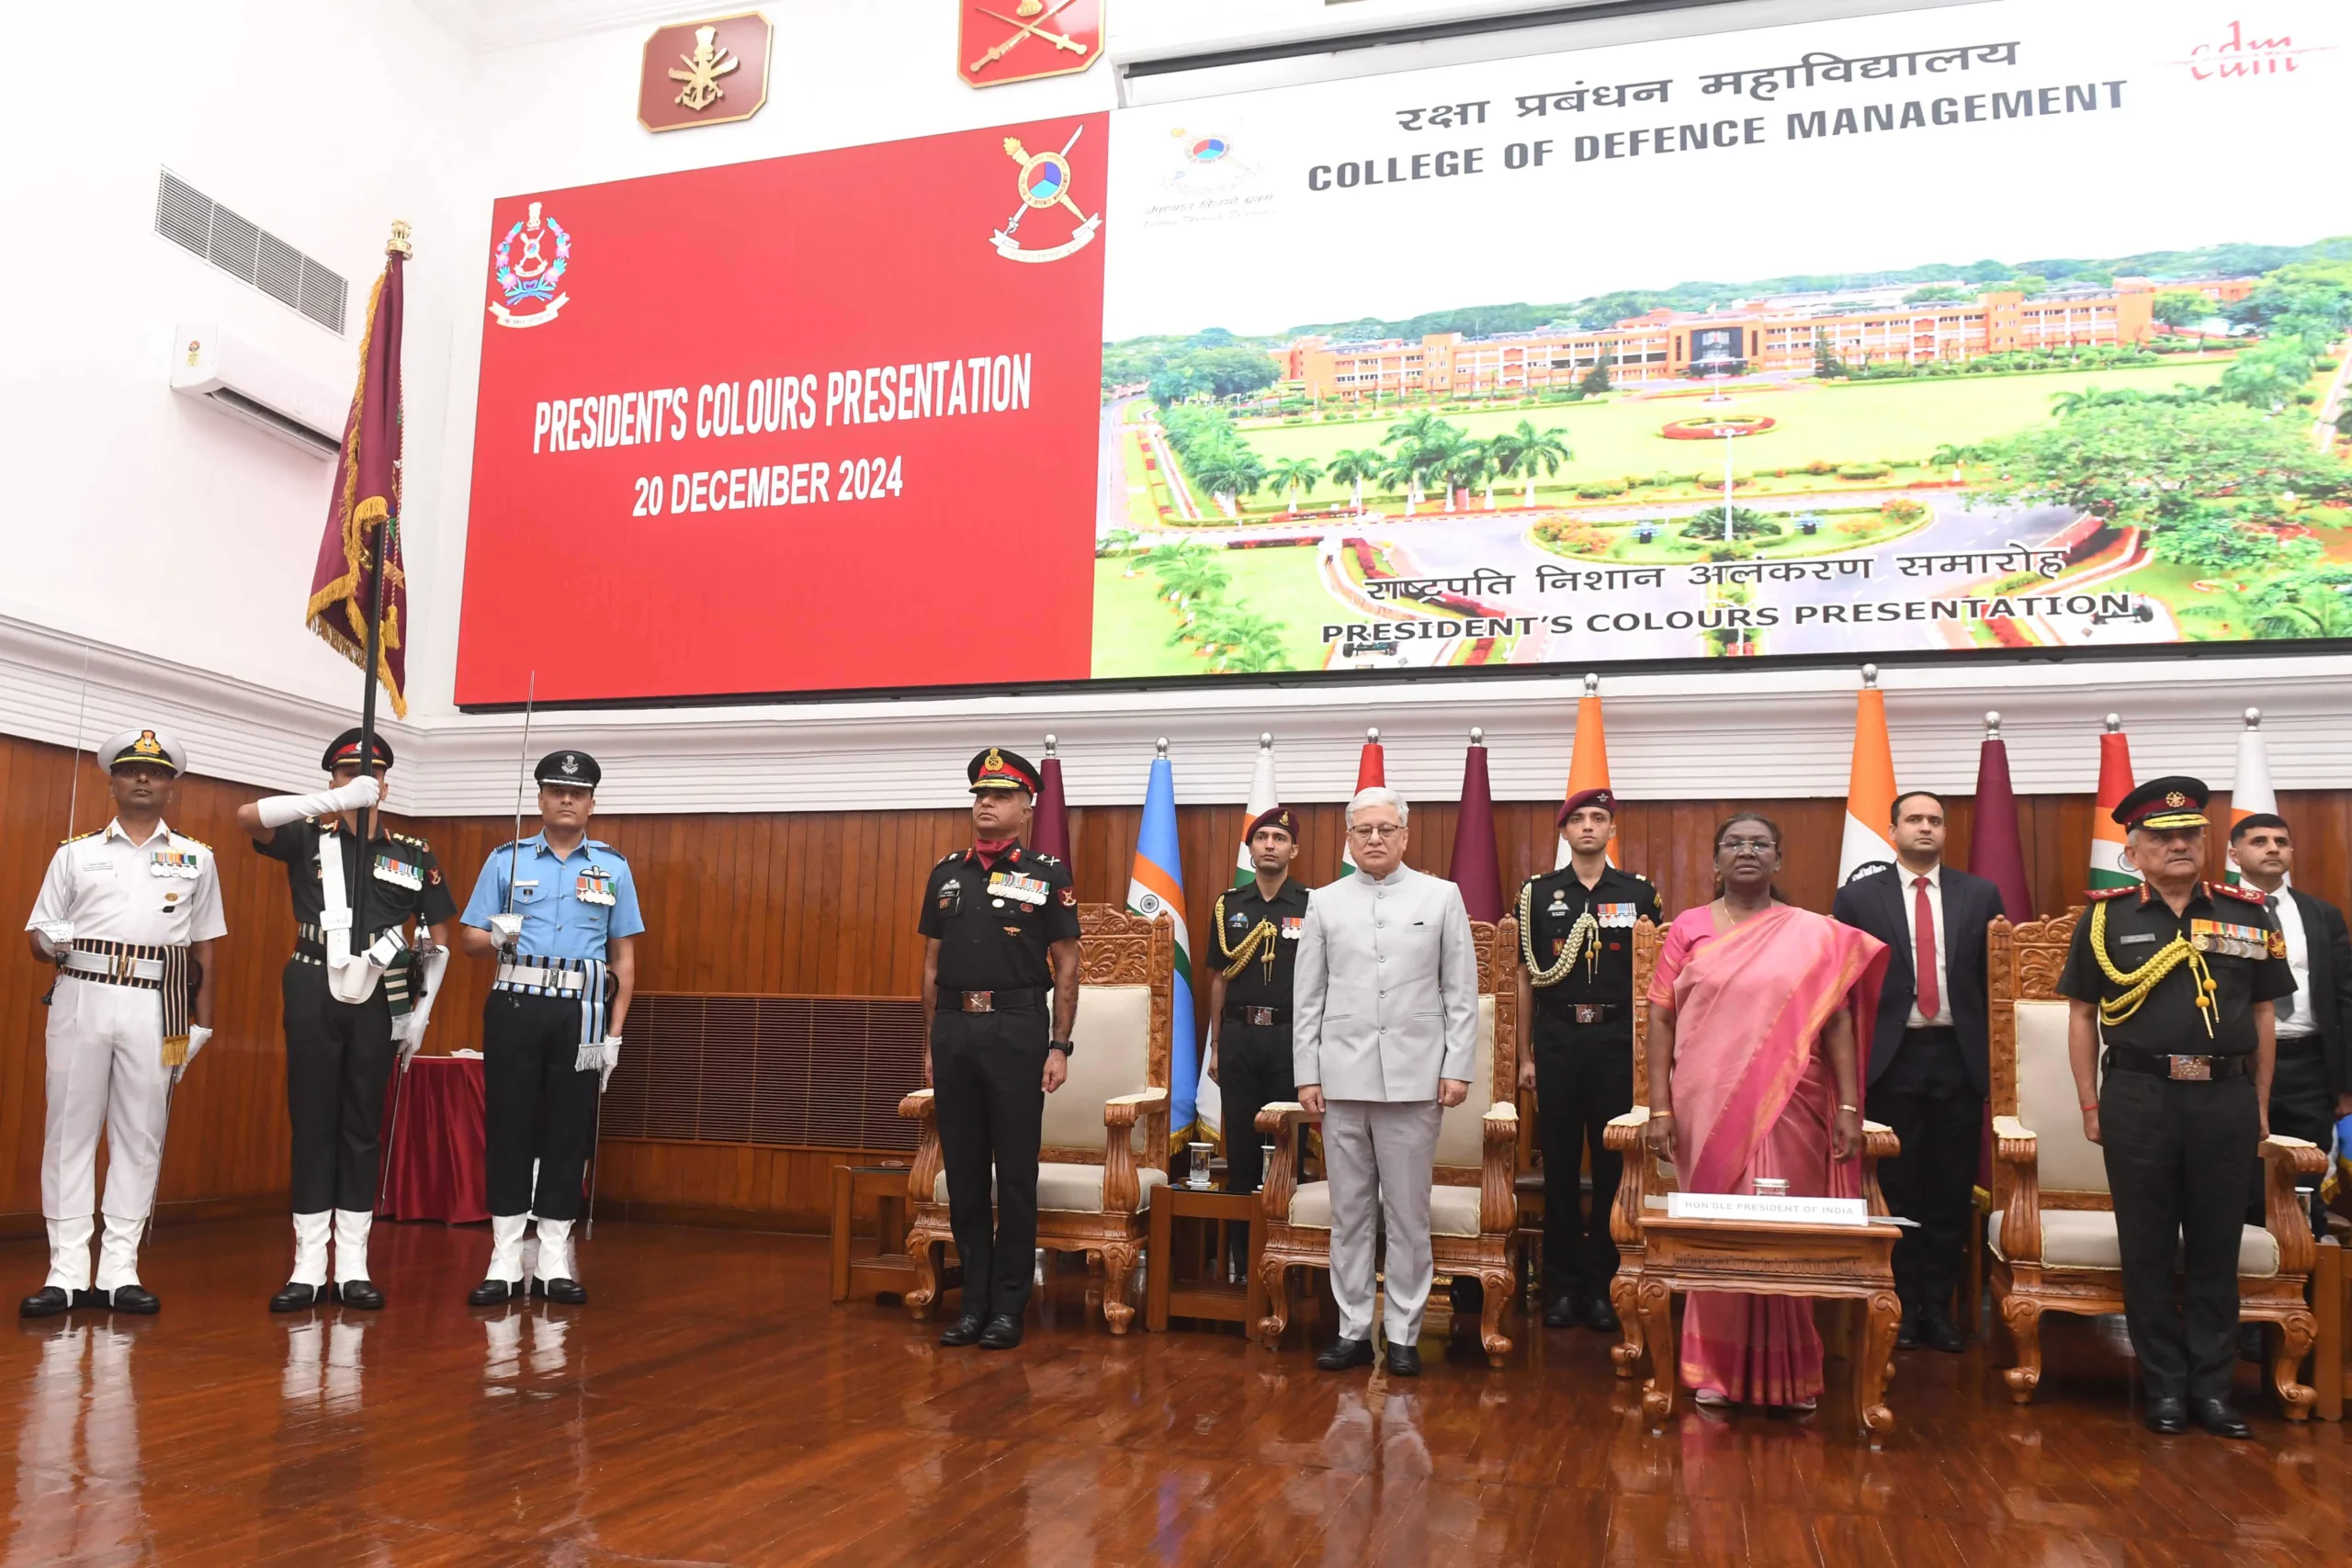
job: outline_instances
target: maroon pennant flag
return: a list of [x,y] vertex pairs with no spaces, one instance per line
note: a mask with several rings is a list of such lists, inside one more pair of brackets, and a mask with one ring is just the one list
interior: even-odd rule
[[1071,863],[1068,813],[1065,799],[1061,763],[1056,752],[1055,739],[1048,736],[1046,755],[1040,766],[1040,790],[1035,806],[1032,833],[1034,849],[1059,859],[1067,864]]
[[343,436],[329,513],[306,611],[308,626],[356,665],[366,665],[371,539],[380,541],[385,552],[380,646],[375,674],[390,694],[396,716],[405,716],[405,580],[399,542],[400,479],[402,416],[400,370],[402,327],[402,267],[408,250],[406,223],[396,224],[383,273],[372,289],[360,353],[360,372]]
[[1471,920],[1499,922],[1505,910],[1499,874],[1487,756],[1481,732],[1474,728],[1467,754],[1450,873],[1459,890]]
[[2001,892],[2007,919],[2016,925],[2036,919],[2030,884],[2026,874],[2018,810],[2005,743],[1999,733],[1997,714],[1987,715],[1987,733],[1982,744],[1968,864],[1968,871],[1993,882]]

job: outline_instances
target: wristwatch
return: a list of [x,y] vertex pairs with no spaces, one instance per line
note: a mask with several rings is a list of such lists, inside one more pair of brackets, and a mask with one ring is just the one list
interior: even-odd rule
[[1068,1040],[1050,1040],[1048,1043],[1048,1051],[1059,1051],[1068,1058],[1074,1053],[1073,1043]]

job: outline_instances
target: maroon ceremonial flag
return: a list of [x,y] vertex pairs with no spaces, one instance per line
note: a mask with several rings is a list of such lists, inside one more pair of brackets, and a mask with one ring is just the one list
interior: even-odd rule
[[1451,878],[1460,889],[1470,919],[1497,922],[1504,914],[1487,751],[1477,730],[1468,749],[1451,867]]
[[1040,767],[1040,789],[1035,811],[1032,834],[1033,848],[1070,864],[1068,811],[1065,800],[1062,771],[1060,761],[1050,747]]
[[1997,722],[1988,721],[1988,732],[1981,750],[1968,871],[1993,882],[2001,893],[2007,916],[2013,924],[2036,919],[2030,886],[2025,870],[2018,813],[2005,743],[1998,732]]
[[405,716],[405,581],[399,543],[401,400],[400,369],[402,330],[402,266],[408,248],[405,224],[399,224],[389,250],[384,271],[372,290],[361,347],[358,379],[344,433],[326,525],[305,615],[309,627],[356,665],[366,664],[372,546],[379,539],[385,551],[380,646],[375,674],[390,694],[396,716]]

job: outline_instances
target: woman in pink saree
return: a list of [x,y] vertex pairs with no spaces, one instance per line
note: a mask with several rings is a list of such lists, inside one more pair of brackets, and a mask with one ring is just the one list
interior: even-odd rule
[[[1785,1181],[1789,1196],[1860,1196],[1862,1065],[1855,1020],[1873,1018],[1887,949],[1868,933],[1778,901],[1772,883],[1780,866],[1781,831],[1769,818],[1742,812],[1716,831],[1717,900],[1679,915],[1666,932],[1649,989],[1647,1136],[1651,1152],[1673,1161],[1683,1191],[1749,1194],[1760,1179]],[[1679,1375],[1703,1406],[1738,1403],[1813,1409],[1823,1386],[1823,1348],[1805,1299],[1693,1292],[1686,1302]]]

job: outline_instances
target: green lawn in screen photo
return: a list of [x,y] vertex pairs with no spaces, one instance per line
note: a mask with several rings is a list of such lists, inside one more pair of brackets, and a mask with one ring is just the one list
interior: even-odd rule
[[[1210,673],[1207,659],[1190,646],[1170,646],[1168,639],[1181,623],[1178,611],[1157,596],[1159,580],[1147,570],[1130,579],[1124,575],[1129,558],[1098,558],[1094,604],[1093,674],[1096,678]],[[1321,625],[1344,618],[1342,608],[1320,585],[1312,546],[1223,551],[1217,563],[1230,577],[1224,599],[1283,624],[1283,641],[1289,668],[1304,671],[1322,669]]]

